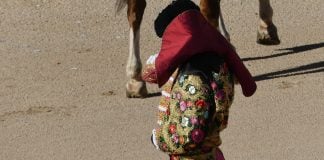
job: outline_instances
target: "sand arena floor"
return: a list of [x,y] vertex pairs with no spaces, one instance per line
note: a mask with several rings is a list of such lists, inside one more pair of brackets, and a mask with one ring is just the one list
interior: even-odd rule
[[[166,155],[154,149],[150,142],[151,129],[155,126],[156,114],[159,97],[155,96],[145,99],[126,99],[124,86],[126,82],[125,67],[128,54],[128,27],[125,10],[119,15],[115,14],[114,1],[106,0],[87,1],[80,0],[0,0],[0,160],[152,160],[167,159]],[[227,160],[271,160],[275,159],[292,160],[321,160],[324,156],[324,5],[323,0],[295,0],[273,1],[274,15],[273,20],[277,26],[282,43],[277,46],[261,46],[255,43],[258,20],[258,1],[239,0],[222,2],[225,21],[233,43],[243,60],[257,80],[258,90],[252,98],[245,98],[237,85],[235,101],[231,109],[229,127],[222,133],[223,143],[221,147]],[[141,41],[142,60],[159,50],[160,41],[153,32],[153,20],[158,13],[169,1],[149,1],[144,19]],[[149,91],[154,95],[160,91],[155,85],[149,85]]]

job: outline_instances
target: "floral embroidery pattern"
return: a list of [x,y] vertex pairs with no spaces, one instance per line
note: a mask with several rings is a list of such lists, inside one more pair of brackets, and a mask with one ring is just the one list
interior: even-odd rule
[[196,88],[192,85],[188,85],[188,90],[191,95],[194,95],[196,92]]
[[[162,89],[166,91],[170,91],[170,97],[162,97],[159,105],[164,105],[167,109],[164,111],[159,111],[159,120],[160,128],[156,129],[156,139],[159,147],[162,151],[174,154],[197,154],[204,153],[221,144],[219,136],[219,132],[227,126],[228,114],[228,110],[233,100],[234,91],[232,75],[229,72],[225,65],[221,65],[218,73],[214,72],[207,79],[199,74],[180,74],[173,85],[171,84],[166,84]],[[172,75],[174,79],[176,76]]]
[[205,133],[200,129],[196,129],[191,132],[191,137],[194,142],[194,143],[198,143],[202,142],[203,138],[204,140]]
[[189,122],[189,118],[185,117],[182,117],[181,122],[181,126],[184,127],[188,127],[190,123]]
[[197,100],[199,101],[196,101],[195,105],[200,109],[201,109],[207,106],[205,101],[201,99]]
[[180,104],[180,109],[183,113],[187,108],[187,105],[185,101],[181,101]]

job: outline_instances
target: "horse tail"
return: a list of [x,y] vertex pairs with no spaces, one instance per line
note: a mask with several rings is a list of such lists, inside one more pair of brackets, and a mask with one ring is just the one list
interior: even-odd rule
[[116,9],[116,13],[119,13],[124,7],[125,9],[125,7],[127,4],[127,0],[116,0],[116,4],[115,5]]

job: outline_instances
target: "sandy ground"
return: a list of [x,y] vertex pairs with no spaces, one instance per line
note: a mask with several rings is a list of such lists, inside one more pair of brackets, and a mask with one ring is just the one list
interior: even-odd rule
[[[156,125],[156,114],[159,97],[155,96],[145,99],[126,99],[124,87],[126,82],[125,65],[128,54],[128,27],[125,10],[119,15],[115,14],[114,1],[106,0],[88,1],[84,0],[0,0],[0,160],[152,160],[167,159],[166,155],[154,149],[150,142],[151,129]],[[232,41],[243,60],[257,80],[258,90],[252,98],[245,98],[237,85],[236,99],[231,109],[229,126],[222,134],[223,140],[222,149],[227,160],[323,160],[324,154],[324,7],[323,0],[288,0],[271,2],[275,11],[273,19],[278,28],[282,44],[277,46],[260,46],[255,43],[258,18],[258,4],[256,0],[233,0],[222,2],[224,16]],[[158,51],[161,42],[153,32],[153,20],[157,14],[169,1],[149,1],[144,19],[141,41],[142,59],[146,59],[149,55]],[[155,95],[159,90],[156,86],[150,85],[148,90]]]

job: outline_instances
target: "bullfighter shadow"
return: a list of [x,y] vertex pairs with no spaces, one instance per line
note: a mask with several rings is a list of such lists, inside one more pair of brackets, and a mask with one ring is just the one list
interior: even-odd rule
[[272,72],[260,75],[254,77],[255,81],[259,81],[271,79],[283,77],[295,76],[298,75],[314,73],[320,72],[324,72],[324,61],[320,61],[320,62],[313,63],[306,65],[301,66],[293,68],[280,71]]
[[285,51],[285,52],[277,54],[270,55],[266,56],[252,57],[242,58],[242,61],[248,61],[264,59],[272,58],[294,54],[311,50],[316,49],[323,47],[324,47],[324,42],[320,42],[322,43],[318,43],[312,44],[304,45],[288,48],[278,49],[275,51]]

